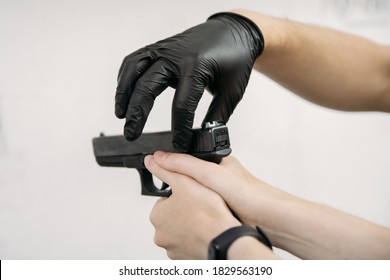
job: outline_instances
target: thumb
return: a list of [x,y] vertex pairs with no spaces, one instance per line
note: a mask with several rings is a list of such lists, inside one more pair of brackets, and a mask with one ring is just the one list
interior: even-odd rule
[[173,173],[178,174],[184,175],[194,179],[201,184],[213,190],[218,193],[223,194],[227,182],[224,182],[225,179],[229,177],[226,173],[228,171],[217,164],[199,159],[188,154],[172,153],[158,151],[154,153],[154,158],[159,166],[164,169]]

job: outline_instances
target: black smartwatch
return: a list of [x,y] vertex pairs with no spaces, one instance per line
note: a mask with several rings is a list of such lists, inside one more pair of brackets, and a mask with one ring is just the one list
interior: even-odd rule
[[254,228],[247,226],[238,226],[229,229],[225,231],[212,240],[209,245],[208,250],[208,260],[227,260],[227,252],[230,246],[234,241],[240,237],[245,236],[252,236],[259,240],[262,243],[272,250],[272,244],[262,230],[258,227]]

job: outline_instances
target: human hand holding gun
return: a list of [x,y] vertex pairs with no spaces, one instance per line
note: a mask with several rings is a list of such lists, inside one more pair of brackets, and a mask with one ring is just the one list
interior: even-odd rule
[[[142,190],[142,195],[157,196],[169,196],[172,192],[164,182],[160,189],[154,184],[152,174],[145,168],[144,161],[145,156],[152,154],[157,151],[174,152],[175,150],[172,144],[172,135],[170,131],[164,131],[166,132],[144,133],[137,139],[131,142],[127,141],[124,136],[120,135],[116,136],[101,136],[93,139],[94,154],[99,165],[104,166],[119,167],[136,168],[140,175]],[[202,128],[193,130],[192,144],[190,148],[189,153],[198,158],[217,163],[220,163],[223,157],[228,156],[231,152],[229,136],[227,127],[216,122],[204,123]]]

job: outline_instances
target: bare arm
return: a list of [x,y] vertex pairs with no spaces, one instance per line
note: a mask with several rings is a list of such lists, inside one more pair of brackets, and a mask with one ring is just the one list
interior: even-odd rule
[[[184,175],[194,179],[198,183],[211,189],[221,195],[229,207],[239,218],[242,223],[252,226],[258,225],[265,231],[274,246],[286,250],[303,259],[390,259],[390,229],[370,222],[327,206],[302,199],[277,189],[257,179],[241,166],[239,162],[232,157],[224,158],[220,165],[218,165],[200,160],[188,155],[178,154],[164,154],[159,152],[155,158],[159,167],[173,173],[172,183],[176,182],[174,176]],[[245,249],[249,241],[237,241],[237,246],[232,245],[230,258],[242,258],[269,257],[264,249],[252,247],[261,255],[253,255]]]
[[310,101],[326,107],[342,110],[353,111],[379,111],[390,112],[390,46],[383,46],[366,39],[327,28],[276,18],[249,11],[237,10],[235,12],[247,17],[256,23],[262,31],[265,39],[265,48],[263,53],[257,60],[254,68],[293,92]]
[[268,228],[263,228],[268,234],[274,245],[290,252],[304,259],[390,259],[390,229],[378,225],[324,205],[300,199],[288,194],[285,194],[272,202],[275,206],[271,215],[262,217],[266,219],[261,222],[268,224]]

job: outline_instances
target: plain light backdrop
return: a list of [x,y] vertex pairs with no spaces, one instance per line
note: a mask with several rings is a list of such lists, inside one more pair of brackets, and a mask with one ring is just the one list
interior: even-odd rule
[[[123,121],[114,117],[114,97],[117,71],[124,56],[148,44],[175,34],[206,20],[211,14],[235,8],[251,9],[275,16],[323,25],[357,34],[381,43],[390,43],[390,0],[340,1],[335,0],[265,1],[242,0],[238,1],[207,0],[187,1],[174,0],[156,1],[38,0],[34,1],[0,0],[0,259],[166,259],[166,252],[153,244],[154,229],[149,221],[149,213],[157,198],[141,196],[138,174],[135,170],[98,167],[93,156],[91,139],[103,131],[108,135],[122,133]],[[253,72],[244,97],[228,123],[233,153],[253,174],[272,185],[296,195],[334,207],[382,225],[390,227],[390,115],[382,113],[349,113],[330,110],[308,103],[260,74]],[[157,100],[144,131],[170,130],[170,115],[173,90],[168,88]],[[196,114],[196,126],[200,124],[211,98],[206,91]],[[288,254],[278,251],[285,258],[294,258]]]

